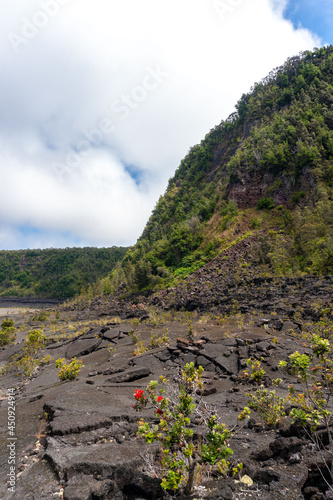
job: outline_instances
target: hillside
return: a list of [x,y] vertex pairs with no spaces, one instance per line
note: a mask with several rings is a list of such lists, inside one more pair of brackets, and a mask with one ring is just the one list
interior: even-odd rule
[[254,85],[249,94],[243,95],[236,105],[237,111],[210,131],[201,143],[193,147],[182,161],[163,196],[159,199],[142,235],[110,277],[107,289],[134,291],[172,286],[239,242],[250,237],[253,243],[242,260],[232,263],[233,267],[257,268],[255,273],[272,276],[310,274],[333,274],[333,47],[329,46],[288,59],[283,66],[274,70],[261,82]]
[[83,288],[89,288],[91,283],[95,282],[111,271],[118,261],[122,259],[128,248],[118,247],[97,249],[93,248],[78,248],[10,251],[0,251],[0,295],[21,297],[25,296],[36,297],[47,297],[68,298],[80,293]]

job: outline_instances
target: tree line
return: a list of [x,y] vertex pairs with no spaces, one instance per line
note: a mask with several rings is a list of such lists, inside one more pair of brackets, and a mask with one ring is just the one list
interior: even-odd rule
[[26,296],[68,298],[78,294],[86,287],[111,272],[115,266],[124,256],[128,248],[115,246],[110,248],[94,248],[90,247],[80,248],[23,250],[11,251],[0,251],[0,294],[6,296]]

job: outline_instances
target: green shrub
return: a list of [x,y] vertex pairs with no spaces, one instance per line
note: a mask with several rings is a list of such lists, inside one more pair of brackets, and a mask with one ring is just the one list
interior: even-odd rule
[[15,342],[16,338],[16,332],[14,327],[9,327],[1,330],[0,331],[0,346],[2,347],[11,343]]
[[55,364],[56,368],[60,368],[58,375],[61,380],[74,380],[78,375],[82,367],[84,366],[82,360],[78,361],[75,356],[68,365],[65,361],[65,359],[63,358],[58,359]]
[[26,340],[26,344],[25,348],[29,354],[34,355],[42,348],[45,346],[46,341],[46,337],[41,330],[33,330],[29,331]]
[[254,217],[251,221],[252,228],[254,229],[258,229],[260,226],[262,221],[263,220],[257,217]]
[[[331,457],[333,456],[333,416],[331,402],[333,394],[333,344],[328,339],[322,338],[318,335],[313,335],[311,339],[311,348],[312,352],[309,354],[302,354],[297,351],[293,353],[289,356],[289,361],[280,361],[279,366],[288,372],[297,376],[298,383],[302,385],[302,390],[291,385],[288,387],[289,393],[288,399],[292,405],[290,416],[293,422],[300,423],[306,430],[319,450],[326,449]],[[326,466],[330,479],[330,484],[333,484],[333,468],[323,455],[323,462]],[[327,436],[327,443],[323,442],[323,438],[316,431],[320,425],[324,428]]]
[[191,338],[194,336],[194,332],[191,320],[188,323],[188,329],[187,336]]
[[14,327],[14,320],[12,319],[7,318],[1,323],[1,327],[2,329]]
[[[161,486],[166,490],[174,492],[183,488],[186,495],[190,495],[194,487],[200,466],[205,463],[207,467],[216,467],[225,473],[229,470],[229,464],[226,459],[234,453],[228,446],[228,442],[232,434],[232,430],[227,429],[214,412],[207,407],[198,396],[198,391],[202,391],[203,385],[201,378],[203,370],[201,366],[196,370],[193,362],[185,366],[177,383],[171,386],[162,375],[159,381],[151,381],[148,385],[146,391],[137,389],[134,395],[135,400],[134,409],[140,411],[149,405],[153,410],[159,424],[156,425],[142,419],[139,422],[138,434],[148,443],[153,443],[158,440],[161,444],[161,454],[158,465],[153,463],[150,464],[154,473],[161,478]],[[206,431],[202,433],[202,438],[198,439],[193,430],[193,421],[199,417],[205,423]],[[240,421],[244,420],[251,412],[246,407],[239,417]],[[231,470],[231,474],[235,474],[242,468],[241,464]]]
[[170,339],[168,333],[168,329],[166,329],[166,332],[160,337],[159,338],[158,334],[152,334],[148,345],[148,349],[154,349],[163,345],[167,345],[169,343]]
[[[22,355],[17,354],[11,357],[9,361],[1,370],[1,374],[7,373],[13,371],[25,376],[29,377],[33,375],[35,369],[41,364],[47,364],[50,360],[50,355],[41,360],[37,359],[38,351],[45,346],[46,338],[40,330],[33,330],[28,332],[25,343],[22,348]],[[4,330],[12,331],[14,327],[10,327]],[[11,335],[15,335],[14,331]],[[1,337],[1,331],[0,333],[0,339]]]
[[286,402],[284,398],[277,396],[275,390],[269,391],[266,389],[258,388],[254,394],[249,393],[245,394],[251,398],[248,402],[249,407],[254,410],[258,411],[260,416],[266,424],[271,425],[275,427],[282,418],[286,415],[285,410]]
[[0,347],[2,347],[11,343],[15,342],[16,338],[16,330],[14,326],[14,322],[13,319],[9,319],[7,318],[1,323],[0,338]]
[[15,370],[16,370],[20,373],[26,375],[24,376],[30,377],[33,375],[35,368],[37,368],[40,364],[39,360],[33,357],[32,355],[26,354],[26,355],[22,357],[22,358],[15,362]]
[[275,204],[272,198],[262,198],[258,201],[257,205],[257,209],[260,210],[270,210],[274,208],[275,206]]
[[248,360],[247,358],[247,363],[248,369],[244,370],[242,377],[246,379],[251,380],[257,383],[257,384],[261,383],[262,380],[265,375],[265,371],[261,366],[261,362],[263,359],[262,357],[260,362],[259,360],[253,360],[249,358]]
[[300,191],[293,194],[291,200],[294,205],[296,205],[299,201],[301,199],[305,197],[305,193],[302,191]]
[[48,318],[48,313],[41,311],[32,316],[32,321],[36,321],[45,322]]

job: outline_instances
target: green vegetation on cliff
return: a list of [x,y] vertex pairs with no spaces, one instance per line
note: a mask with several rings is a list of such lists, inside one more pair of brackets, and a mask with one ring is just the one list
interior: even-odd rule
[[123,261],[104,282],[105,294],[119,289],[135,290],[173,284],[176,277],[185,277],[223,251],[248,236],[257,233],[257,242],[249,259],[249,265],[257,264],[264,272],[273,274],[298,273],[333,273],[333,45],[290,58],[283,66],[274,70],[261,83],[256,83],[249,94],[243,95],[236,105],[237,111],[209,132],[201,143],[193,147],[182,161],[163,196],[159,199],[142,235],[134,247],[128,252]]
[[77,248],[34,250],[0,251],[0,295],[49,297],[66,298],[71,297],[79,293],[91,283],[95,282],[112,270],[118,261],[122,259],[128,248],[118,247],[96,249],[98,248]]

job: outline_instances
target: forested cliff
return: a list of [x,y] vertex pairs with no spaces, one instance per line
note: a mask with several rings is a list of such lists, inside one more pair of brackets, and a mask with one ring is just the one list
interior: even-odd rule
[[191,148],[170,180],[165,194],[160,197],[141,237],[113,272],[105,288],[106,293],[121,288],[131,290],[167,286],[188,275],[237,242],[256,234],[255,245],[248,265],[258,265],[261,271],[275,275],[302,273],[318,274],[333,273],[333,47],[329,46],[288,59],[284,65],[274,70],[261,82],[254,85],[250,93],[242,96],[236,106],[236,112],[209,132],[201,143]]

